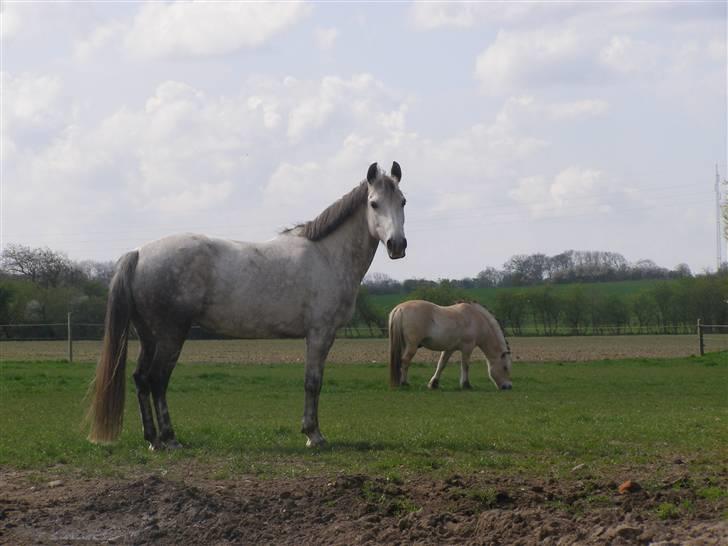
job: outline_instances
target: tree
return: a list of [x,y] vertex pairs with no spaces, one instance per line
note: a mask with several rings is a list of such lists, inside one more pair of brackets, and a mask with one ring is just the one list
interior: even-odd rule
[[382,312],[372,304],[367,287],[362,285],[359,290],[357,296],[354,316],[351,323],[356,324],[363,324],[368,327],[371,335],[381,335],[382,329],[386,328],[386,318]]
[[3,271],[10,275],[26,278],[37,284],[46,288],[58,286],[65,277],[70,275],[74,269],[73,265],[66,255],[47,248],[31,248],[23,245],[9,244],[3,251],[0,260]]
[[503,273],[492,267],[485,267],[487,268],[479,272],[475,280],[476,286],[480,288],[489,288],[498,286],[501,282],[503,278]]
[[431,302],[441,306],[447,306],[455,304],[456,302],[468,299],[466,293],[459,289],[452,286],[450,282],[445,281],[435,286],[431,286],[423,285],[413,290],[407,297],[408,300],[423,300]]
[[580,284],[576,284],[569,287],[563,298],[562,304],[565,323],[569,326],[573,335],[579,335],[584,333],[587,325],[588,307],[588,301],[583,288]]
[[510,327],[514,335],[521,335],[527,307],[527,299],[523,291],[511,290],[503,290],[496,293],[495,309],[496,315],[503,323],[505,327]]

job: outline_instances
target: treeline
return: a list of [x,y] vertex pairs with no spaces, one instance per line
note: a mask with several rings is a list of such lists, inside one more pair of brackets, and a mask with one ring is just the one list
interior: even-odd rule
[[[651,279],[659,280],[689,278],[693,276],[688,264],[680,264],[671,270],[657,265],[651,260],[644,259],[631,264],[619,253],[599,251],[581,251],[569,250],[553,256],[547,256],[543,254],[521,255],[514,255],[500,269],[488,267],[479,272],[477,276],[458,279],[445,279],[451,286],[462,289],[531,286],[545,283],[562,284]],[[406,294],[422,286],[438,286],[437,282],[425,279],[410,279],[400,282],[380,273],[372,273],[366,277],[364,282],[371,294]]]
[[[64,324],[67,319],[67,313],[72,312],[74,322],[79,324],[79,334],[84,335],[84,324],[99,324],[104,320],[108,284],[113,274],[113,262],[72,261],[65,254],[46,248],[34,248],[11,244],[4,249],[0,261],[0,337],[13,338],[34,338],[63,337],[65,333],[64,326],[34,326],[38,324]],[[88,336],[98,336],[98,328],[89,326]]]
[[634,294],[608,293],[597,289],[597,285],[574,284],[562,287],[546,285],[525,289],[505,289],[497,291],[493,311],[506,330],[513,335],[603,335],[607,334],[654,333],[675,334],[695,332],[698,318],[706,324],[728,324],[728,275],[721,273],[682,279],[674,282],[660,281]]
[[[706,324],[728,324],[728,269],[722,268],[718,273],[693,276],[686,265],[668,271],[646,260],[630,265],[620,255],[612,253],[569,251],[552,257],[538,254],[512,257],[500,271],[489,269],[470,279],[432,281],[425,279],[411,279],[401,282],[377,273],[367,276],[358,296],[355,315],[351,324],[377,336],[386,325],[387,309],[380,308],[371,295],[398,294],[397,300],[424,299],[447,306],[455,301],[474,299],[469,289],[499,287],[490,306],[509,334],[522,335],[657,333],[693,333],[698,317]],[[31,248],[19,245],[7,245],[0,257],[0,338],[64,338],[67,313],[72,312],[75,335],[97,339],[102,333],[98,325],[103,323],[109,282],[115,266],[111,262],[73,261],[63,254],[46,248]],[[601,290],[593,281],[616,281],[630,279],[657,279],[642,291],[629,294]],[[53,324],[59,326],[35,326]]]

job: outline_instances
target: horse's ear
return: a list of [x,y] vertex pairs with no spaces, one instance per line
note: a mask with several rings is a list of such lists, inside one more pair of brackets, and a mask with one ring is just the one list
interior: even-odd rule
[[394,161],[392,165],[391,171],[391,175],[393,179],[394,179],[399,183],[401,180],[402,174],[400,165],[395,161]]
[[367,175],[367,180],[370,184],[374,182],[378,177],[378,166],[376,162],[371,164],[368,170]]

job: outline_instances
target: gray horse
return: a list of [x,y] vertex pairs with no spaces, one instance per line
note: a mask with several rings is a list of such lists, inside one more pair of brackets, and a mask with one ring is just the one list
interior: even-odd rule
[[[90,442],[112,442],[121,434],[124,403],[127,342],[131,324],[135,327],[141,347],[134,377],[145,438],[153,449],[180,447],[173,430],[166,401],[167,386],[192,323],[198,324],[208,331],[238,337],[302,337],[306,339],[305,398],[302,432],[308,436],[307,446],[318,446],[325,442],[318,423],[318,404],[325,360],[338,330],[352,318],[358,288],[382,240],[391,259],[404,258],[407,242],[404,233],[404,197],[399,188],[402,168],[394,161],[389,175],[381,172],[375,162],[369,167],[366,179],[313,220],[297,226],[264,243],[230,241],[189,234],[173,236],[152,242],[121,257],[109,291],[103,346],[92,389]],[[152,402],[156,413],[158,431],[153,420]]]

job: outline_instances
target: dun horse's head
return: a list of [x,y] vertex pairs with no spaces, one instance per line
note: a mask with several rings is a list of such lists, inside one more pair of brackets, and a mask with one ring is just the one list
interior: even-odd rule
[[512,389],[511,373],[511,355],[510,351],[505,351],[497,358],[489,357],[489,376],[498,389],[503,390],[508,390]]
[[404,233],[404,208],[406,201],[399,187],[402,174],[400,166],[397,162],[393,162],[390,174],[380,173],[377,163],[373,163],[369,168],[367,174],[368,188],[367,217],[370,234],[385,244],[390,258],[395,259],[404,258],[407,242]]

